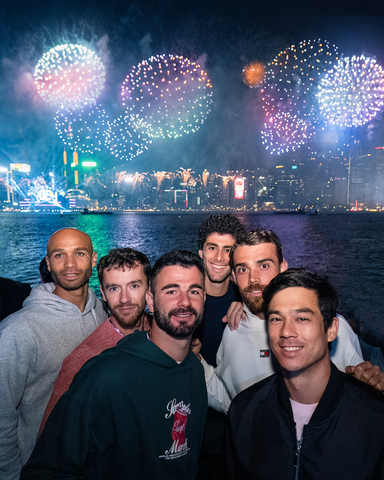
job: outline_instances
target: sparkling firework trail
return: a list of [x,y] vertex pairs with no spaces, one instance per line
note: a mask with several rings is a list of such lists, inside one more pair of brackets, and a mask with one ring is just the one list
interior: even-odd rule
[[264,79],[265,69],[263,62],[251,62],[249,65],[245,66],[242,72],[243,82],[251,88],[260,87],[262,84]]
[[100,150],[104,143],[106,133],[108,130],[108,119],[107,115],[102,107],[94,104],[76,110],[68,109],[61,109],[56,112],[55,121],[55,126],[58,134],[66,146],[82,153],[93,153]]
[[106,140],[105,142],[113,155],[123,161],[130,160],[144,152],[152,142],[147,136],[148,129],[143,121],[137,120],[134,124],[126,114],[109,123],[109,126],[106,132]]
[[105,69],[100,59],[94,52],[83,46],[71,44],[65,44],[54,47],[42,56],[36,65],[34,75],[38,93],[42,99],[53,106],[60,108],[78,108],[94,102],[99,96],[104,87],[105,81]]
[[173,178],[174,174],[172,172],[158,171],[153,171],[155,172],[151,175],[157,179],[157,190],[160,190],[161,185],[164,179],[164,178],[169,179]]
[[206,189],[207,186],[207,182],[209,178],[209,172],[205,169],[202,174],[203,184]]
[[381,66],[377,64],[375,60],[362,56],[358,57],[354,56],[341,59],[334,68],[323,77],[319,86],[317,95],[320,111],[327,123],[339,125],[341,127],[350,127],[362,125],[370,121],[382,108],[384,104],[384,72]]
[[123,105],[127,107],[127,112],[142,120],[152,128],[148,129],[148,136],[176,138],[184,134],[197,131],[204,121],[209,112],[212,101],[212,87],[207,75],[200,66],[183,57],[171,55],[158,55],[147,60],[134,67],[123,83],[121,94]]
[[[338,50],[335,45],[331,46],[329,42],[318,39],[300,42],[297,47],[293,45],[278,54],[268,66],[263,91],[263,107],[266,117],[263,135],[263,142],[271,153],[282,153],[296,148],[303,144],[314,132],[314,125],[318,122],[314,106],[316,104],[315,95],[322,75],[333,66],[338,59]],[[278,132],[281,127],[284,131]]]
[[191,173],[194,173],[191,168],[187,169],[185,169],[182,167],[181,166],[179,170],[176,175],[183,179],[183,183],[186,184],[187,184],[191,176]]

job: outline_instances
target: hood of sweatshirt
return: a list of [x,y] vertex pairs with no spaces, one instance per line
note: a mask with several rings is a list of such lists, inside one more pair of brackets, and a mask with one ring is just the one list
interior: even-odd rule
[[[46,283],[33,287],[30,294],[23,303],[24,308],[32,307],[39,305],[49,306],[59,312],[79,315],[79,310],[77,306],[63,299],[57,295],[53,294],[55,287],[55,283]],[[87,301],[84,310],[81,314],[86,315],[96,308],[97,298],[93,290],[89,288],[88,290]]]
[[159,366],[159,367],[172,369],[186,366],[190,361],[190,356],[195,357],[198,363],[197,358],[190,350],[184,359],[180,364],[178,363],[150,340],[147,335],[147,332],[136,331],[125,337],[114,347],[100,354],[104,356],[104,353],[113,355],[114,353],[119,356],[124,352],[144,360],[148,363]]

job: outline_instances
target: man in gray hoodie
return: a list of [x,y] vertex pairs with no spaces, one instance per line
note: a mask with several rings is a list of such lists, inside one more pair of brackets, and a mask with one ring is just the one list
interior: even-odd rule
[[24,302],[22,309],[4,319],[0,326],[0,478],[6,480],[18,479],[22,468],[32,451],[43,415],[63,360],[68,355],[108,317],[107,313],[102,303],[89,287],[89,279],[97,260],[90,237],[81,231],[71,228],[56,231],[48,240],[46,260],[54,282],[36,286]]

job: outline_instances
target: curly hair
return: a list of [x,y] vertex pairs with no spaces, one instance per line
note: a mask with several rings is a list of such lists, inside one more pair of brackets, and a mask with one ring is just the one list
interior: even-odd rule
[[217,233],[223,235],[229,235],[233,236],[237,244],[242,238],[246,236],[246,231],[244,227],[240,221],[235,217],[229,214],[221,214],[219,215],[212,215],[200,225],[197,237],[198,250],[202,250],[205,242],[210,234]]
[[151,268],[150,263],[146,255],[131,248],[117,248],[109,251],[107,255],[102,257],[97,264],[97,270],[100,283],[102,286],[104,270],[110,271],[113,268],[120,268],[126,266],[130,268],[135,267],[139,265],[143,266],[145,275],[149,279]]

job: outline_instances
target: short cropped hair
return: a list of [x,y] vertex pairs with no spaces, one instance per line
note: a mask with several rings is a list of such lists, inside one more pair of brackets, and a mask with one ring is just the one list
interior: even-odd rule
[[229,214],[222,214],[218,215],[212,215],[200,225],[197,237],[198,249],[202,250],[205,242],[210,234],[217,233],[221,235],[230,235],[234,237],[236,243],[240,241],[246,235],[246,231],[244,227],[240,221],[235,217]]
[[268,318],[268,311],[270,302],[275,294],[287,288],[294,287],[302,287],[314,291],[317,296],[319,309],[323,317],[325,333],[332,324],[337,311],[339,296],[338,291],[328,282],[328,277],[319,275],[310,269],[302,268],[291,268],[277,275],[269,284],[263,292],[263,307],[265,318]]
[[265,243],[271,243],[275,246],[276,250],[277,257],[280,265],[283,261],[283,257],[282,248],[281,242],[279,238],[274,232],[270,230],[260,229],[254,229],[247,233],[246,236],[234,245],[230,253],[230,264],[232,269],[234,268],[233,259],[234,252],[238,246],[252,246]]
[[115,267],[117,269],[126,266],[130,268],[136,267],[142,264],[147,279],[149,279],[151,268],[150,262],[145,254],[130,248],[117,248],[109,251],[107,255],[100,258],[97,267],[98,276],[101,286],[103,282],[104,269],[108,271]]
[[172,266],[177,265],[186,268],[190,268],[196,266],[203,276],[204,279],[205,275],[205,272],[202,260],[199,255],[193,252],[186,250],[177,250],[175,249],[165,254],[156,261],[152,269],[150,279],[150,288],[153,293],[156,283],[156,279],[158,275],[163,268],[167,266]]

